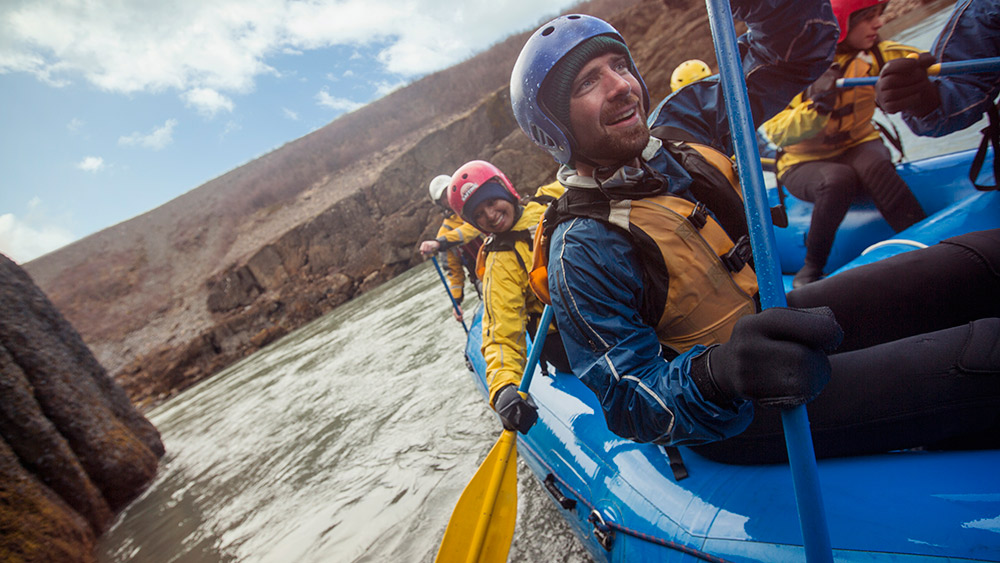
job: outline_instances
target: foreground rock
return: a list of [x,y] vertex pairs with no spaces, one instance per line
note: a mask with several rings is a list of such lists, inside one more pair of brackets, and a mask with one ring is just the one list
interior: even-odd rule
[[96,538],[108,528],[116,512],[122,509],[152,481],[164,449],[157,430],[133,407],[122,388],[111,379],[78,334],[19,266],[0,254],[0,372],[0,561],[93,561]]

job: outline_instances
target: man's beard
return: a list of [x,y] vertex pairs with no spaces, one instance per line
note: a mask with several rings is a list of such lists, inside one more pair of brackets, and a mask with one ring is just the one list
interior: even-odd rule
[[578,152],[586,158],[602,165],[609,166],[628,163],[640,157],[643,151],[648,144],[650,133],[644,116],[640,115],[639,125],[621,135],[613,135],[605,134],[578,147]]

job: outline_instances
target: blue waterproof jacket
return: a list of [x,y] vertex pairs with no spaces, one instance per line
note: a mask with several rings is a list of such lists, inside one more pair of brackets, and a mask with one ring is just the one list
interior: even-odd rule
[[[639,254],[628,234],[595,219],[574,218],[561,223],[553,233],[549,249],[548,278],[556,319],[575,374],[599,396],[609,428],[620,436],[640,442],[671,444],[699,444],[727,438],[744,430],[752,418],[752,405],[744,400],[723,407],[704,400],[689,375],[692,358],[705,350],[701,345],[676,355],[666,351],[639,312],[645,288]],[[839,31],[828,0],[733,0],[733,16],[748,23],[749,32],[739,39],[754,120],[758,125],[774,115],[829,67]],[[679,90],[664,101],[650,117],[651,128],[657,136],[700,142],[732,155],[730,131],[718,77],[709,77]],[[686,187],[692,179],[654,138],[643,155],[648,165],[664,174],[670,181],[672,194],[692,198]],[[565,186],[586,188],[588,179],[563,166],[558,177]]]
[[[981,118],[989,104],[1000,92],[1000,73],[965,74],[930,78],[936,83],[941,100],[941,106],[920,119],[903,112],[903,118],[912,131],[920,136],[939,137],[971,126]],[[951,16],[932,46],[931,52],[939,62],[960,61],[1000,56],[1000,0],[961,0],[956,5]]]

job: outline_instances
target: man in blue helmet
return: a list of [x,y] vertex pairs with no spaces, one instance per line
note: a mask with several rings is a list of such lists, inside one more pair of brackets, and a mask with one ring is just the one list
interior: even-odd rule
[[[896,428],[910,423],[903,375],[870,383],[874,371],[857,368],[874,359],[926,364],[929,381],[954,372],[955,356],[974,347],[978,370],[986,369],[993,377],[970,379],[949,408],[962,413],[964,422],[995,421],[1000,397],[1000,358],[985,359],[997,342],[1000,320],[988,319],[973,339],[970,329],[936,336],[934,354],[914,353],[913,346],[880,350],[870,356],[829,355],[845,337],[830,309],[806,298],[807,309],[779,308],[757,313],[757,287],[746,237],[747,227],[732,162],[725,156],[733,151],[718,77],[706,78],[671,95],[648,125],[649,95],[621,35],[608,23],[588,15],[560,16],[537,30],[524,46],[511,75],[511,99],[521,130],[563,165],[557,175],[567,192],[546,212],[542,241],[534,248],[547,268],[547,289],[574,374],[599,396],[609,428],[622,437],[642,442],[699,445],[706,455],[733,462],[773,462],[785,456],[778,409],[759,409],[755,416],[753,404],[783,408],[813,401],[826,409],[814,424],[818,456],[844,455],[926,443],[969,429],[917,420],[914,432],[901,437]],[[820,0],[733,1],[734,15],[748,24],[749,32],[740,42],[753,116],[758,124],[772,116],[828,68],[839,31],[828,3]],[[904,397],[888,408],[891,429],[868,425],[892,392]],[[844,430],[857,422],[877,436],[871,439],[843,439]],[[917,383],[919,401],[935,405],[937,389]],[[857,399],[857,410],[842,407],[876,382],[882,394]],[[981,295],[1000,290],[996,276],[986,278]],[[858,347],[879,343],[872,337]]]

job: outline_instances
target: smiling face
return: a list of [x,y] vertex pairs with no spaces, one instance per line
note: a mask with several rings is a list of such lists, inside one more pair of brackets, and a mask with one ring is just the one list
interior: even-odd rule
[[492,198],[480,204],[473,210],[472,217],[475,226],[484,232],[491,233],[500,233],[508,231],[513,227],[516,210],[514,204],[508,200],[501,198]]
[[[611,52],[591,59],[578,73],[571,86],[570,111],[570,126],[578,145],[577,152],[596,163],[607,166],[626,164],[638,158],[649,141],[649,133],[642,101],[642,89],[637,78],[631,73],[628,56]],[[586,176],[590,166],[577,162],[577,171]]]
[[878,32],[884,24],[882,14],[886,4],[879,4],[856,12],[851,15],[848,33],[844,41],[849,47],[859,50],[866,50],[872,48],[878,40]]

